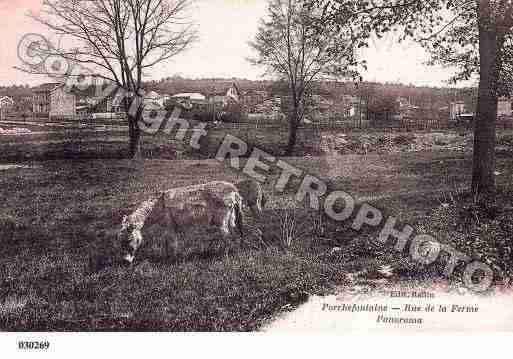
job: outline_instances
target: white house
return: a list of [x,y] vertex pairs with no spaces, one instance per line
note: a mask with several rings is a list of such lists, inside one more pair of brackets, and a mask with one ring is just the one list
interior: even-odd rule
[[450,113],[450,119],[453,120],[457,120],[462,114],[466,113],[466,108],[465,103],[461,101],[456,101],[458,102],[451,102],[450,105],[449,109]]
[[225,91],[219,92],[215,91],[209,95],[209,101],[226,107],[229,103],[240,103],[242,99],[242,95],[237,85],[234,83]]
[[64,84],[63,84],[51,90],[50,97],[50,105],[49,118],[68,119],[74,119],[76,115],[76,108],[77,96],[71,91],[66,88]]
[[154,91],[150,91],[144,95],[144,104],[146,105],[151,103],[156,104],[157,104],[161,107],[164,107],[164,101],[165,101],[164,97],[160,95],[156,92]]
[[13,99],[7,96],[5,96],[0,98],[0,120],[2,120],[4,118],[6,110],[10,107],[14,105],[14,103]]
[[497,117],[501,117],[510,116],[512,115],[512,103],[510,99],[503,97],[502,97],[498,99]]
[[200,93],[178,93],[180,94],[173,95],[172,98],[179,99],[184,99],[195,101],[205,101],[207,97]]

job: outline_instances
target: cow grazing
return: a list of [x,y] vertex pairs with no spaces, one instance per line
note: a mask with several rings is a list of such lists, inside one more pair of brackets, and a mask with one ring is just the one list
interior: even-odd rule
[[[126,262],[132,263],[136,252],[143,242],[143,228],[159,224],[173,230],[174,234],[174,251],[176,255],[178,248],[178,237],[183,237],[187,228],[198,226],[212,226],[218,229],[226,241],[235,230],[239,232],[241,246],[243,242],[243,227],[242,206],[243,200],[247,201],[247,205],[255,211],[262,211],[263,197],[260,186],[253,185],[243,182],[240,193],[237,186],[231,183],[217,181],[204,184],[177,188],[166,191],[160,195],[143,202],[132,214],[123,217],[121,228],[117,235],[122,248],[123,257]],[[166,240],[166,250],[169,254],[167,238]]]

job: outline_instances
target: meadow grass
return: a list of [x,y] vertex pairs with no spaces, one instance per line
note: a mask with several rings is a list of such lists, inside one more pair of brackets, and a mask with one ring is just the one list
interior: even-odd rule
[[[83,160],[27,161],[27,167],[2,171],[0,182],[0,229],[2,244],[0,248],[0,329],[9,331],[26,330],[57,330],[246,331],[258,329],[282,310],[288,310],[314,294],[325,294],[346,283],[345,273],[365,267],[371,260],[401,265],[402,258],[389,249],[377,247],[371,240],[376,230],[351,231],[350,221],[340,224],[326,222],[298,206],[281,206],[281,202],[289,204],[299,182],[296,178],[282,194],[274,194],[270,206],[259,220],[246,219],[249,245],[243,249],[231,244],[226,255],[223,243],[216,244],[213,249],[205,251],[205,243],[213,237],[207,232],[198,231],[188,236],[176,260],[164,256],[163,241],[166,234],[157,229],[151,233],[134,266],[125,268],[118,261],[120,252],[114,236],[123,215],[149,196],[169,188],[212,180],[227,180],[235,182],[243,178],[239,173],[214,160],[190,161],[153,160],[140,162],[121,160]],[[396,214],[403,223],[413,223],[441,204],[430,192],[456,186],[468,186],[471,163],[470,156],[460,153],[430,153],[401,155],[347,156],[331,164],[325,159],[289,158],[288,162],[330,181],[330,186],[363,196],[390,214]],[[505,174],[497,179],[500,185],[508,184],[511,171],[510,158],[499,158],[497,169]],[[267,188],[280,175],[273,170]],[[404,273],[413,268],[410,263],[404,263]],[[428,193],[402,196],[404,192]],[[333,248],[343,249],[333,254]]]
[[[188,183],[193,178],[200,182],[215,176],[219,179],[219,166],[214,163],[183,163],[178,167],[175,162],[159,161],[135,165],[130,161],[112,161],[47,161],[29,169],[4,171],[1,182],[4,201],[0,214],[2,241],[0,252],[0,327],[4,330],[209,330],[215,331],[256,329],[285,305],[303,302],[311,293],[324,294],[343,278],[343,266],[326,263],[317,257],[329,247],[310,238],[286,248],[281,246],[272,223],[273,216],[265,216],[266,228],[248,219],[247,246],[240,250],[235,244],[229,244],[227,254],[223,242],[216,243],[213,249],[204,251],[212,235],[204,231],[193,231],[181,245],[180,258],[167,258],[163,250],[166,233],[157,228],[146,236],[147,242],[133,267],[124,267],[119,261],[121,252],[114,236],[123,215],[135,208],[138,202],[159,190]],[[263,229],[263,237],[258,241],[249,224]],[[224,179],[237,180],[228,173]],[[177,168],[182,168],[182,173],[176,173]]]
[[[126,157],[128,146],[127,130],[112,129],[107,131],[98,132],[87,130],[72,130],[17,136],[1,136],[0,141],[0,161],[8,162],[56,160],[63,159],[121,159]],[[247,156],[251,155],[251,149],[257,147],[275,156],[281,156],[287,144],[287,129],[265,128],[209,128],[208,136],[201,138],[201,150],[194,150],[189,144],[191,139],[192,131],[181,132],[185,137],[183,141],[177,137],[176,129],[168,133],[162,131],[155,135],[144,134],[142,140],[142,157],[149,159],[203,159],[214,158],[220,145],[228,134],[236,137],[248,144],[249,149]],[[320,155],[319,136],[314,130],[299,130],[297,145],[293,156]]]

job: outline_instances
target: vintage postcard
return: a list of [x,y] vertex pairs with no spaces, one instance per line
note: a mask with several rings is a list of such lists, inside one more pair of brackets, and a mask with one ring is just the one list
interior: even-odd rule
[[[79,332],[194,332],[321,333],[384,333],[513,332],[513,107],[513,6],[510,1],[293,0],[0,0],[3,37],[0,49],[0,330],[6,334]],[[53,345],[43,334],[16,343],[19,351],[48,351]]]

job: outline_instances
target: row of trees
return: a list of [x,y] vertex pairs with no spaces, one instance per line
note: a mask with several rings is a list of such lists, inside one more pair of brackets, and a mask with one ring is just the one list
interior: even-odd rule
[[[394,100],[400,97],[409,99],[411,103],[424,108],[448,106],[450,102],[466,100],[475,92],[475,88],[457,88],[423,87],[394,83],[381,83],[363,82],[355,84],[351,81],[314,81],[310,87],[311,92],[338,103],[343,102],[345,96],[364,97],[387,97]],[[269,97],[276,96],[289,96],[288,84],[273,80],[255,81],[237,78],[227,79],[192,79],[175,76],[157,81],[145,82],[144,87],[162,94],[174,94],[182,92],[197,92],[205,94],[226,91],[234,82],[242,92],[251,91],[265,91]],[[469,108],[476,108],[470,104],[469,100]]]

